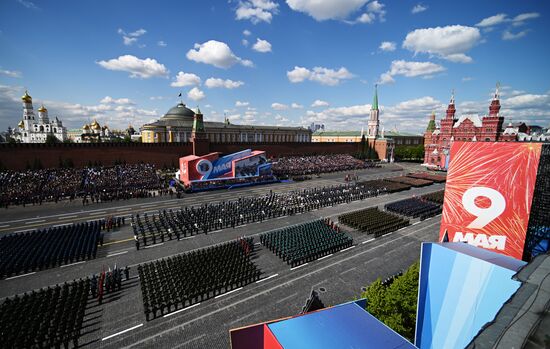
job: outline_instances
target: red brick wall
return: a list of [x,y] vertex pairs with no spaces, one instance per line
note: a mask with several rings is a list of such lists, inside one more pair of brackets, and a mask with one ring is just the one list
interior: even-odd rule
[[4,168],[16,170],[24,169],[29,165],[33,165],[38,158],[43,168],[58,167],[61,161],[71,160],[75,167],[84,167],[90,162],[105,165],[111,165],[116,162],[137,163],[141,162],[154,163],[157,167],[172,166],[177,167],[179,157],[192,154],[192,143],[117,143],[111,144],[107,143],[89,144],[62,144],[49,145],[43,144],[0,144],[0,168]]
[[[0,144],[0,168],[18,170],[25,169],[28,165],[32,166],[38,158],[43,168],[59,167],[60,161],[71,160],[75,167],[84,167],[90,162],[105,165],[111,165],[116,162],[137,163],[141,162],[154,163],[157,167],[170,166],[178,167],[178,158],[192,154],[193,150],[192,143],[116,143],[112,144],[106,143],[96,144]],[[312,155],[319,154],[356,153],[358,145],[354,143],[281,143],[277,144],[271,143],[209,143],[209,152],[218,152],[229,154],[249,148],[255,150],[265,150],[268,157],[295,155]]]

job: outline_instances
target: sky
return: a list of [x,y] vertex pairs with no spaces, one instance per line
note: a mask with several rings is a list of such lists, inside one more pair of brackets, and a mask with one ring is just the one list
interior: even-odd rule
[[378,84],[381,127],[387,130],[420,133],[426,128],[431,112],[441,119],[454,89],[458,114],[486,114],[497,82],[501,85],[501,115],[508,121],[521,121],[545,127],[550,127],[550,47],[547,43],[550,32],[550,2],[530,0],[422,1],[351,0],[131,1],[77,1],[1,0],[0,5],[0,130],[15,127],[22,118],[21,96],[27,88],[37,109],[42,102],[48,109],[50,118],[58,116],[68,128],[78,128],[94,119],[112,128],[123,129],[130,124],[136,128],[159,118],[180,100],[193,109],[199,106],[206,121],[223,121],[225,116],[234,124],[308,126],[313,122],[325,125],[326,130],[359,130],[367,125],[375,84]]

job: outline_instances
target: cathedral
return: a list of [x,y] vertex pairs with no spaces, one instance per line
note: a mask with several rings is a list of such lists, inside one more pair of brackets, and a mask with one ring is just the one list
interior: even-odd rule
[[67,139],[67,131],[60,120],[56,116],[55,120],[49,120],[48,111],[43,104],[38,110],[38,118],[35,117],[32,101],[32,97],[25,90],[25,94],[21,97],[23,105],[23,118],[19,123],[17,128],[14,133],[15,139],[23,143],[45,143],[48,136],[53,134],[61,143]]

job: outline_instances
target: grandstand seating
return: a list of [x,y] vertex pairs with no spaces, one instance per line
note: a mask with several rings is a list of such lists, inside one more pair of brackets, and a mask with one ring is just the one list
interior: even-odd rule
[[408,184],[396,182],[385,180],[371,180],[367,181],[363,181],[356,184],[358,184],[378,190],[385,193],[393,193],[410,189],[412,186]]
[[444,199],[444,190],[440,191],[423,195],[420,197],[424,200],[426,200],[436,204],[443,205]]
[[413,187],[420,187],[427,186],[433,184],[433,181],[425,179],[421,179],[413,178],[406,176],[402,176],[398,177],[388,178],[387,181],[407,184]]
[[409,220],[405,219],[393,214],[379,210],[378,208],[374,207],[348,213],[339,216],[338,218],[340,222],[365,233],[372,234],[376,237],[392,232],[409,225]]
[[101,236],[100,230],[101,224],[100,221],[77,223],[70,225],[35,230],[31,232],[12,234],[0,237],[0,278],[9,277],[15,275],[54,267],[60,265],[95,258],[97,250],[97,245]]
[[341,232],[330,222],[322,220],[318,220],[285,228],[260,235],[260,242],[293,268],[294,267],[306,263],[348,247],[352,246],[353,240],[347,233]]
[[250,260],[254,245],[253,238],[241,238],[229,242],[185,253],[137,266],[140,279],[144,310],[147,320],[181,309],[258,280],[261,274],[260,269]]
[[72,282],[45,288],[5,299],[0,305],[0,345],[4,348],[59,348],[63,345],[67,349],[71,341],[74,348],[78,347],[78,340],[88,299],[90,284],[90,279],[80,279]]
[[409,177],[419,179],[423,179],[438,183],[442,183],[446,181],[446,177],[447,176],[443,175],[432,174],[424,172],[420,172],[416,173],[408,174],[407,177]]
[[423,220],[441,213],[442,211],[442,206],[422,199],[417,197],[386,204],[384,208],[389,211],[399,214],[408,216],[414,218],[420,217],[421,220]]

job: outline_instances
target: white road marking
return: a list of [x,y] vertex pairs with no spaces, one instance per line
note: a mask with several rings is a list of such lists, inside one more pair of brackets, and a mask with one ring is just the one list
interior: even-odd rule
[[108,212],[104,211],[101,211],[97,212],[89,213],[90,217],[92,215],[102,214],[106,214]]
[[58,217],[59,220],[63,219],[72,218],[76,218],[79,216],[77,215],[70,215],[68,216]]
[[420,223],[420,221],[416,222],[411,225],[416,225]]
[[238,291],[242,289],[244,287],[241,287],[236,289],[225,293],[214,297],[216,299],[230,294]]
[[279,275],[278,273],[270,276],[257,281],[256,282],[256,283],[260,283],[267,280],[275,277]]
[[145,248],[151,248],[163,245],[165,243],[158,243],[156,244],[143,247]]
[[25,224],[29,224],[40,223],[47,221],[44,219],[40,220],[32,221],[25,222]]
[[385,234],[385,236],[388,236],[393,234],[393,232],[392,232]]
[[5,228],[10,226],[10,224],[6,224],[8,225],[4,225],[0,226],[0,228]]
[[366,244],[367,243],[375,240],[375,238],[372,238],[368,240],[362,242],[362,244]]
[[319,258],[318,259],[318,260],[322,260],[327,258],[333,255],[334,254],[329,254],[329,255]]
[[29,273],[15,276],[8,278],[4,279],[6,280],[10,280],[22,277],[28,276],[36,273],[37,272],[33,272]]
[[173,312],[165,315],[163,316],[164,318],[169,317],[181,312],[192,308],[197,306],[201,304],[202,303],[197,303],[190,306],[186,307],[183,308]]
[[302,267],[308,265],[308,263],[304,263],[306,264],[303,264],[299,266],[291,268],[290,270],[294,270]]
[[355,248],[357,246],[353,245],[355,246],[352,246],[348,248],[341,250],[339,251],[342,252]]
[[76,262],[71,264],[61,265],[60,267],[62,268],[71,266],[79,264],[85,263],[85,261],[78,261],[80,262]]
[[105,257],[107,258],[118,255],[124,254],[128,252],[127,250],[125,251],[124,251],[116,253],[109,254]]
[[127,332],[138,328],[144,325],[142,324],[144,323],[137,325],[128,329],[121,331],[112,335],[108,336],[104,338],[102,338],[102,341],[104,341],[119,335]]

